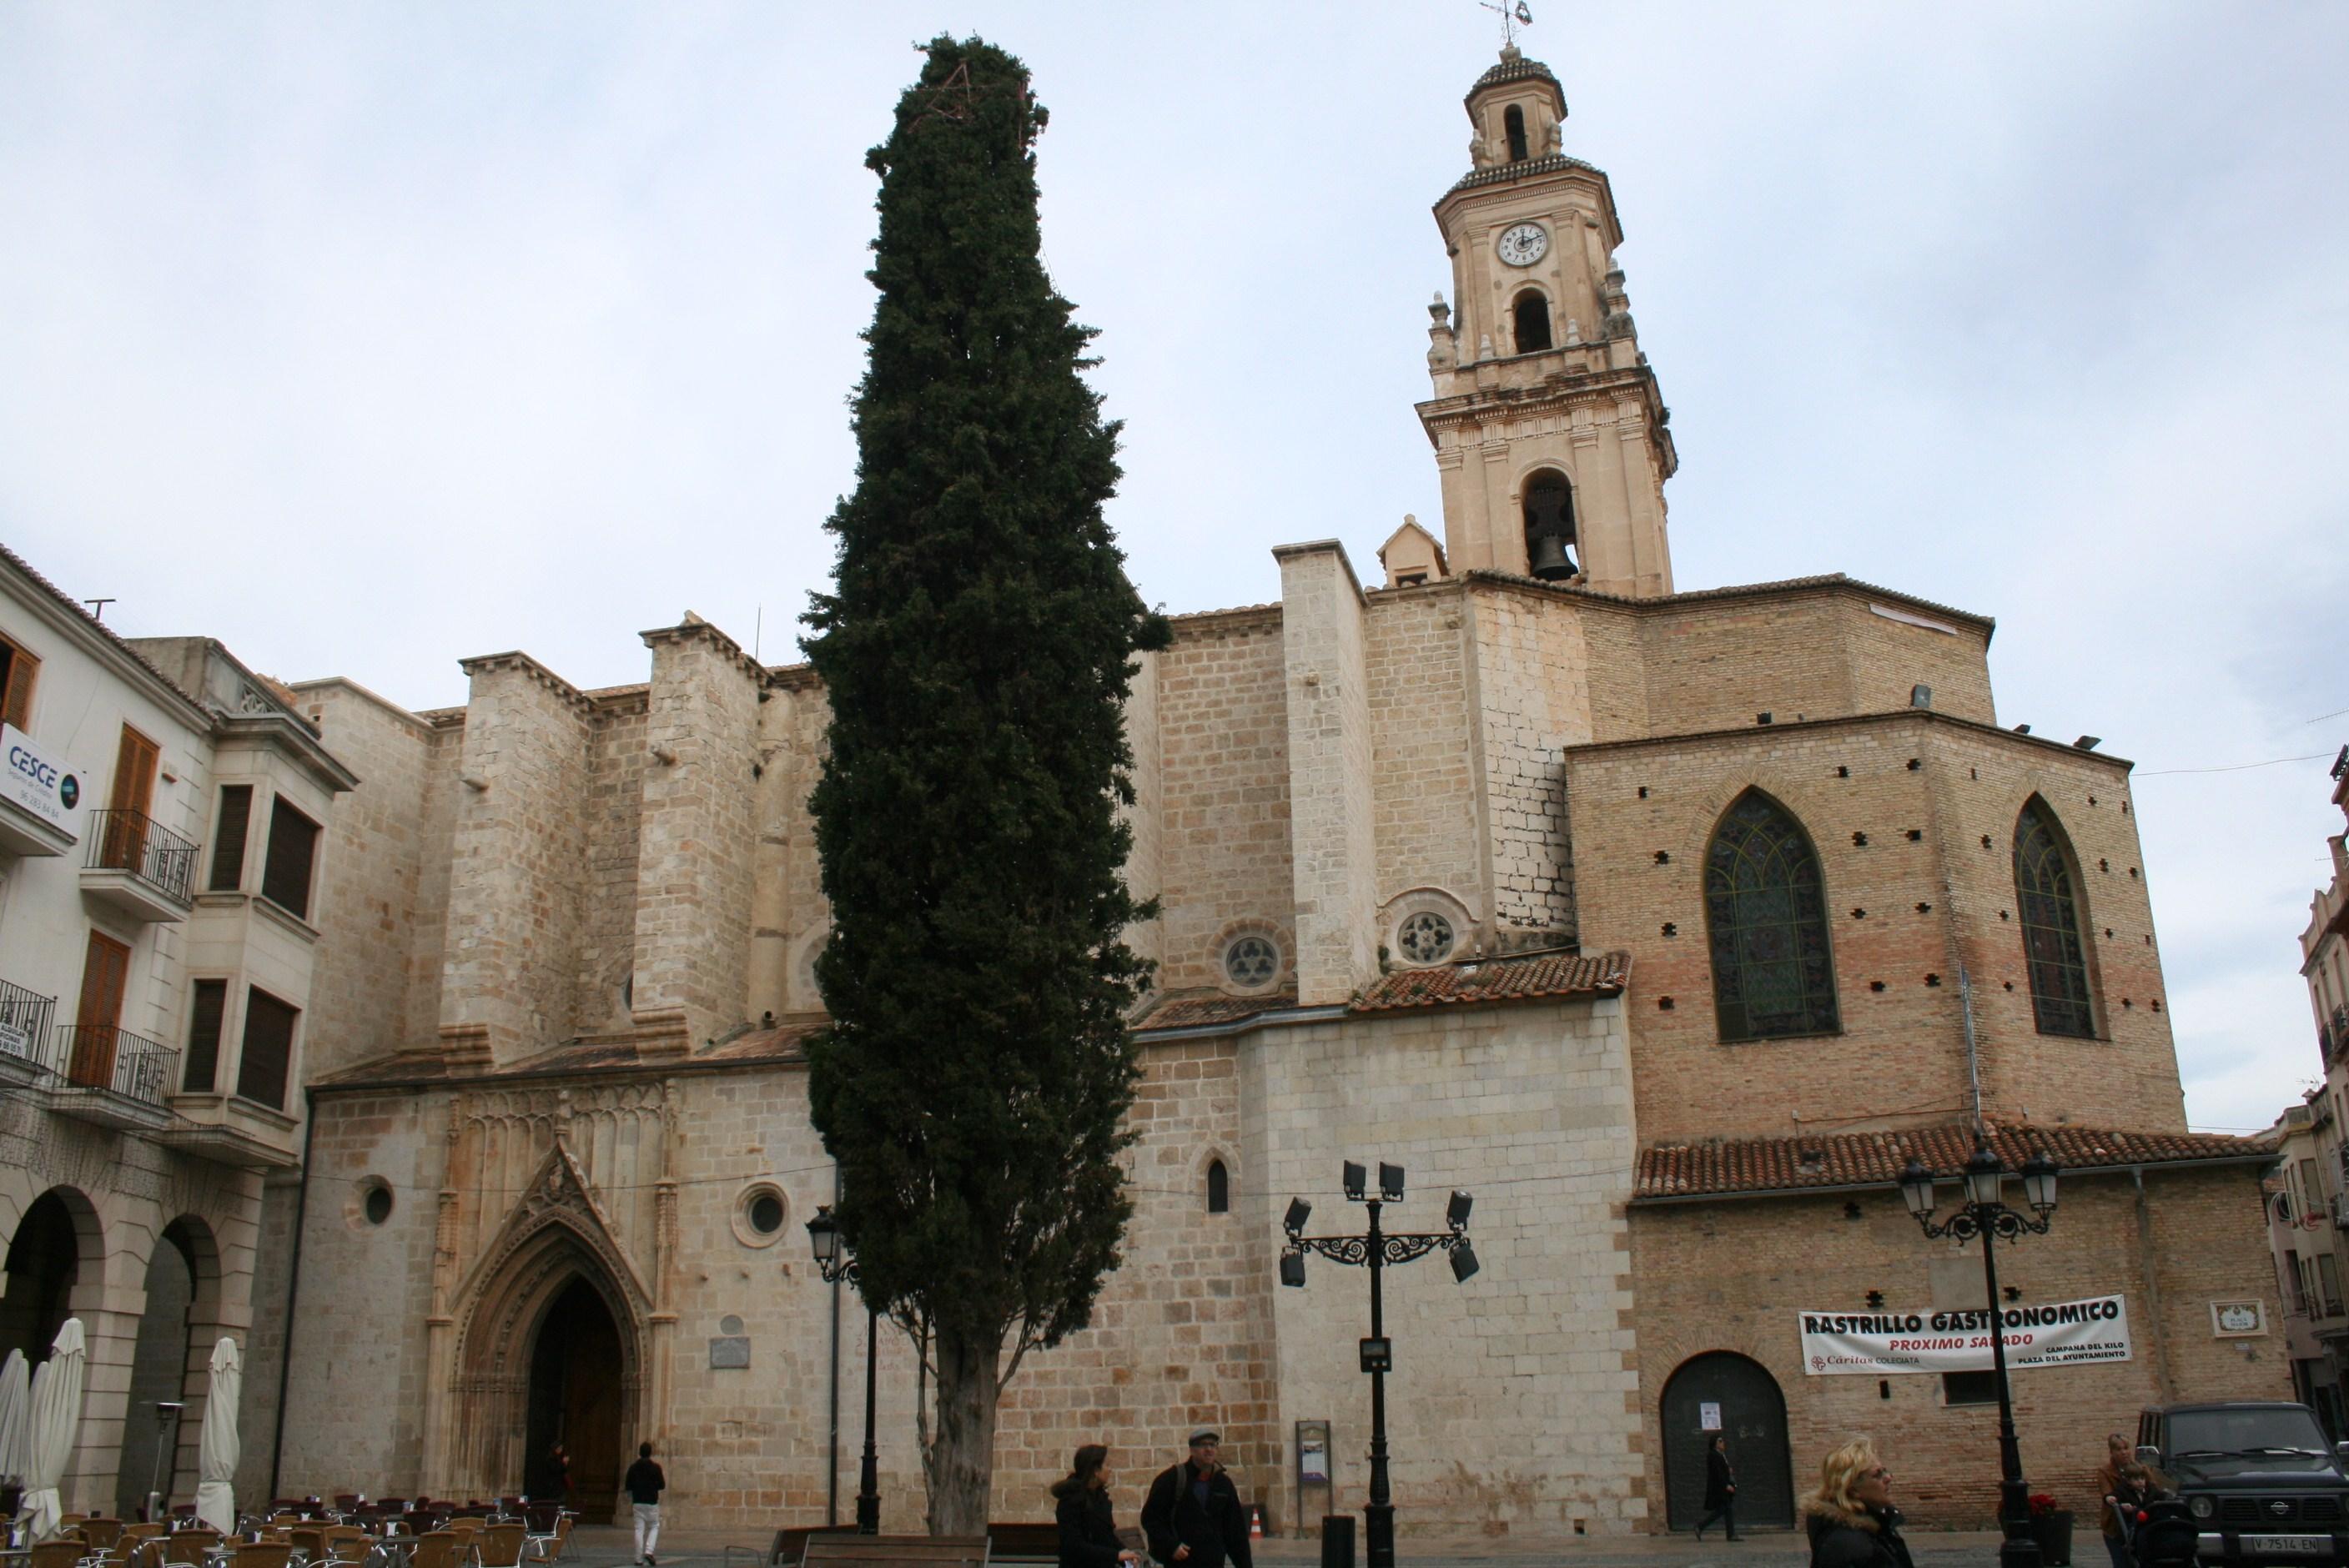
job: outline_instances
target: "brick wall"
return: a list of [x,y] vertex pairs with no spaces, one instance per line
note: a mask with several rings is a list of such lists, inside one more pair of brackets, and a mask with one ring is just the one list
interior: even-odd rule
[[[1930,1527],[1988,1528],[1994,1512],[1998,1475],[1995,1405],[1946,1406],[1940,1376],[1808,1376],[1801,1364],[1797,1314],[1804,1310],[1867,1311],[1867,1292],[1882,1291],[1886,1312],[1982,1306],[1979,1243],[1961,1252],[1921,1236],[1895,1189],[1847,1194],[1634,1206],[1630,1222],[1648,1493],[1665,1496],[1661,1398],[1676,1368],[1704,1351],[1733,1351],[1767,1367],[1785,1398],[1795,1494],[1816,1485],[1819,1458],[1853,1435],[1869,1435],[1895,1473],[1896,1498],[1916,1523]],[[2108,1431],[2132,1432],[2139,1408],[2168,1399],[2291,1398],[2281,1326],[2262,1339],[2222,1341],[2212,1333],[2211,1301],[2261,1295],[2281,1323],[2258,1227],[2260,1194],[2252,1168],[2147,1171],[2144,1210],[2127,1174],[2066,1174],[2052,1233],[2000,1248],[1999,1278],[2029,1305],[2116,1293],[2126,1295],[2135,1355],[2129,1362],[2013,1370],[2015,1413],[2027,1479],[2080,1514],[2075,1538],[2094,1550],[2091,1480]]]
[[[1795,1131],[1799,1126],[1945,1119],[1971,1105],[1957,980],[1961,957],[1972,975],[1986,1104],[2001,1114],[2151,1130],[2183,1128],[2182,1102],[2149,933],[2132,817],[2122,814],[2126,765],[1976,727],[1903,715],[1574,751],[1568,758],[1584,943],[1631,951],[1641,1138],[1648,1140]],[[1821,859],[1842,1028],[1831,1037],[1723,1044],[1718,1036],[1706,934],[1704,852],[1722,814],[1749,787],[1761,788],[1802,821]],[[2098,954],[2107,1039],[2082,1040],[2039,1035],[2032,1019],[2014,908],[2011,851],[2014,816],[2034,788],[2061,801],[2081,858]]]

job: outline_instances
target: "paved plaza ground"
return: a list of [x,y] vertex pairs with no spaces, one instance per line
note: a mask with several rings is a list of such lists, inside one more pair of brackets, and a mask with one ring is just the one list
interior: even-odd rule
[[[1567,1564],[1573,1568],[1795,1568],[1808,1562],[1807,1545],[1800,1532],[1754,1532],[1734,1545],[1711,1535],[1702,1545],[1687,1535],[1592,1538],[1569,1543],[1499,1542],[1485,1539],[1404,1539],[1399,1544],[1399,1568],[1526,1568],[1543,1563]],[[714,1532],[678,1528],[663,1530],[659,1568],[752,1568],[763,1560],[765,1542],[746,1531]],[[1995,1561],[1999,1537],[1992,1532],[1918,1532],[1908,1535],[1919,1568],[1986,1568]],[[575,1531],[567,1562],[574,1568],[626,1568],[633,1559],[632,1536],[623,1528],[592,1527]],[[1319,1541],[1272,1539],[1256,1544],[1258,1562],[1281,1568],[1319,1563]],[[2101,1545],[2090,1538],[2095,1559],[2075,1558],[2081,1564],[2102,1562]],[[1358,1533],[1357,1568],[1362,1560]]]

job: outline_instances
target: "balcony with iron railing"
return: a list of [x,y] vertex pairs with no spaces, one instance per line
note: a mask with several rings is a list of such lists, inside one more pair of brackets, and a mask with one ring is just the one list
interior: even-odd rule
[[45,1061],[50,1047],[55,999],[0,979],[0,1088],[31,1088],[39,1087],[51,1072]]
[[148,923],[185,920],[192,907],[192,891],[199,852],[198,846],[139,812],[123,810],[92,810],[88,832],[88,851],[80,882],[85,895],[131,919]]
[[179,1052],[111,1024],[88,1024],[59,1026],[51,1070],[59,1076],[50,1088],[50,1105],[58,1113],[118,1130],[152,1131],[169,1125],[174,1118],[168,1098],[177,1082]]

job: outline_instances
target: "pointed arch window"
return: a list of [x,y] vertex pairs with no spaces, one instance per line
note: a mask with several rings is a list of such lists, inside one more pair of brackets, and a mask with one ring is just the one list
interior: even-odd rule
[[1212,1214],[1226,1213],[1230,1208],[1228,1171],[1221,1159],[1213,1159],[1208,1164],[1206,1174],[1206,1212]]
[[1839,1021],[1820,866],[1811,841],[1793,816],[1759,790],[1748,790],[1724,814],[1708,850],[1705,871],[1706,904],[1719,1031],[1723,1040],[1749,1040],[1837,1032]]
[[1513,105],[1505,109],[1504,127],[1508,150],[1508,158],[1510,162],[1526,161],[1528,157],[1528,143],[1524,114],[1521,107]]
[[1548,301],[1537,289],[1526,289],[1517,295],[1513,304],[1513,322],[1516,351],[1520,354],[1549,349],[1553,345]]
[[2015,883],[2027,969],[2037,1029],[2042,1034],[2087,1038],[2096,1037],[2092,989],[2073,858],[2062,830],[2044,800],[2035,796],[2024,805],[2016,825],[2013,853]]

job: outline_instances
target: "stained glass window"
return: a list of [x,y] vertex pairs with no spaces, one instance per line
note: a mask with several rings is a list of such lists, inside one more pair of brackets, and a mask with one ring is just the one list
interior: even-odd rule
[[1837,1032],[1839,1023],[1821,875],[1816,851],[1798,822],[1767,796],[1749,790],[1726,811],[1707,852],[1705,888],[1718,1024],[1723,1040],[1743,1040]]
[[2062,831],[2044,801],[2034,796],[2023,808],[2017,823],[2013,852],[2015,882],[2028,975],[2038,1031],[2044,1034],[2094,1038],[2096,1031],[2071,859]]

